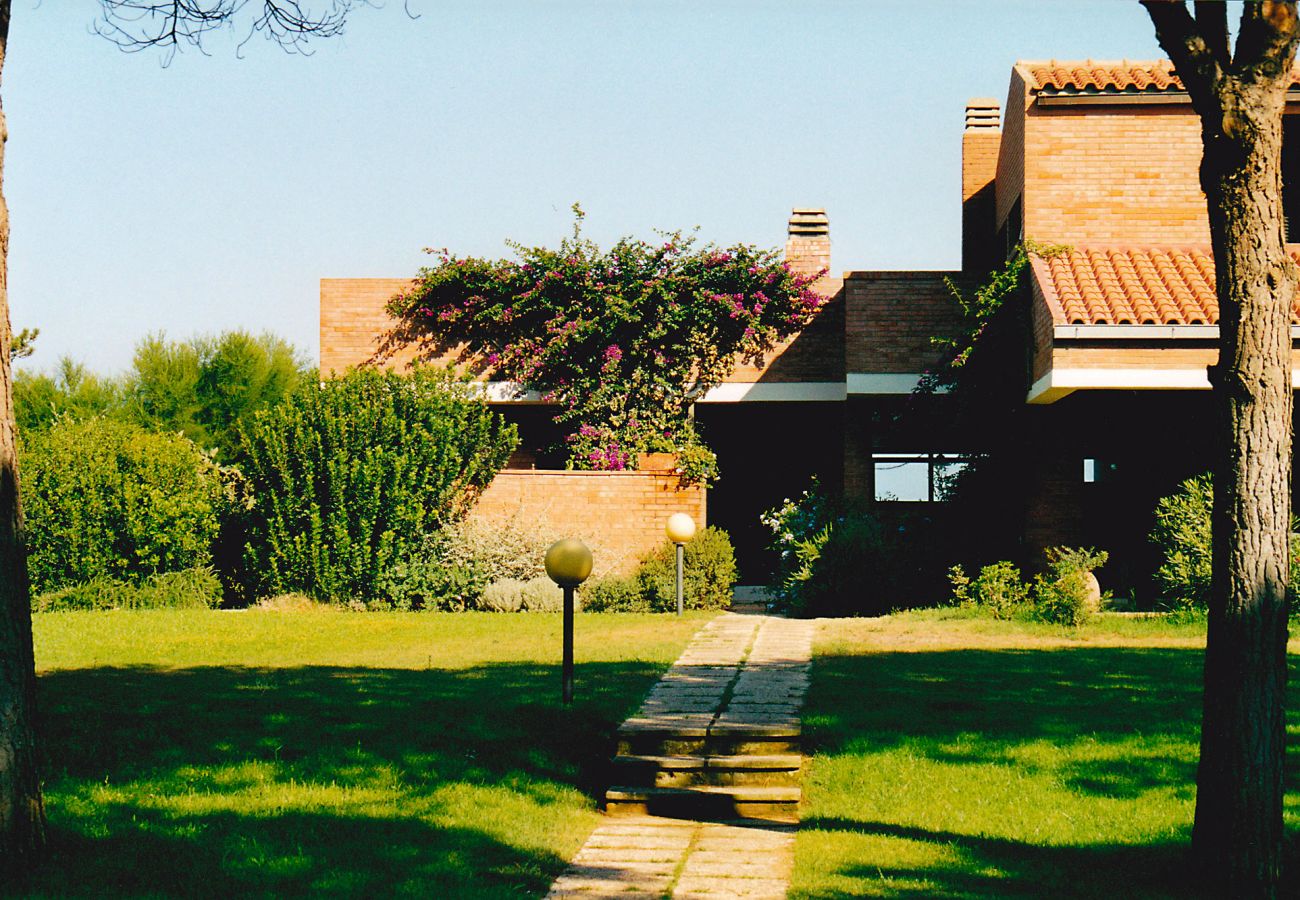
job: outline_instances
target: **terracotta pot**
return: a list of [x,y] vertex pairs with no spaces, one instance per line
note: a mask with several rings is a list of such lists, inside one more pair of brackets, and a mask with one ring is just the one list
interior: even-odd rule
[[638,469],[644,471],[671,471],[676,469],[678,464],[676,455],[672,453],[643,453],[639,455]]

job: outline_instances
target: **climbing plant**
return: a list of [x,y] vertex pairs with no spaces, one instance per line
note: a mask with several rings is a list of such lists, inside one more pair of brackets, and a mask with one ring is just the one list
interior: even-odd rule
[[691,405],[731,373],[739,360],[760,361],[778,342],[803,327],[825,301],[811,287],[817,276],[796,273],[773,252],[742,244],[721,248],[680,232],[662,233],[655,242],[625,237],[605,251],[581,234],[583,212],[576,204],[574,232],[555,249],[510,243],[515,259],[483,259],[436,251],[437,263],[421,270],[413,285],[392,299],[387,309],[400,323],[394,334],[432,355],[462,345],[462,359],[559,405],[555,420],[566,428],[568,464],[573,468],[618,470],[635,466],[640,452],[677,450],[693,462],[687,473],[702,481],[716,475],[715,459],[702,448],[691,422]]

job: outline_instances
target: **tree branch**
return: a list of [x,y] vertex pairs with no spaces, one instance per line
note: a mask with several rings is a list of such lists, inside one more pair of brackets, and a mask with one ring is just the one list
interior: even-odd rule
[[1205,38],[1207,45],[1221,67],[1226,69],[1231,64],[1231,49],[1228,26],[1227,5],[1223,0],[1195,0],[1194,9],[1196,26]]
[[[1219,107],[1214,98],[1216,88],[1225,71],[1183,0],[1141,0],[1155,27],[1158,41],[1173,62],[1178,75],[1187,89],[1194,105],[1202,116],[1219,114]],[[1211,14],[1206,21],[1207,25],[1215,19]]]
[[[252,0],[101,0],[101,17],[93,26],[97,32],[123,49],[132,52],[154,47],[168,47],[169,58],[186,44],[204,53],[203,42],[208,33],[226,27],[234,27]],[[342,33],[348,15],[354,7],[371,5],[370,0],[331,0],[318,11],[305,8],[299,0],[257,0],[257,11],[249,11],[248,32],[240,46],[259,33],[290,52],[309,53],[311,39],[333,37]]]
[[1275,78],[1290,70],[1294,61],[1297,41],[1300,37],[1296,0],[1266,0],[1261,3],[1248,3],[1244,5],[1233,65],[1234,72],[1255,81]]

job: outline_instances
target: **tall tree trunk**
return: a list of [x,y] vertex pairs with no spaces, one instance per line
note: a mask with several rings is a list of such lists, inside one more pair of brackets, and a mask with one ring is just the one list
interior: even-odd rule
[[1194,857],[1214,894],[1239,898],[1275,896],[1280,882],[1282,858],[1287,612],[1289,560],[1292,405],[1290,320],[1299,277],[1284,245],[1281,165],[1282,117],[1300,30],[1295,0],[1262,0],[1244,3],[1233,49],[1225,3],[1195,2],[1195,18],[1181,0],[1144,0],[1162,47],[1168,52],[1200,118],[1204,148],[1200,177],[1206,195],[1220,310],[1220,356],[1211,373],[1218,445],[1213,516],[1213,579],[1209,615],[1197,798],[1192,839]]
[[1221,312],[1220,359],[1212,374],[1221,446],[1215,468],[1213,536],[1213,591],[1205,665],[1204,710],[1193,843],[1195,855],[1238,896],[1271,896],[1281,872],[1282,812],[1291,474],[1291,310],[1297,287],[1294,267],[1284,249],[1281,178],[1282,107],[1286,85],[1224,77],[1216,89],[1222,114],[1206,118],[1201,177],[1207,200]]
[[[10,355],[11,334],[7,296],[7,260],[9,241],[9,216],[0,187],[0,876],[15,877],[29,868],[44,844],[45,817],[38,778],[34,736],[35,678],[31,629],[30,598],[19,496]],[[0,70],[2,74],[10,21],[11,0],[0,0]],[[3,152],[8,128],[0,108],[0,186],[3,176]]]

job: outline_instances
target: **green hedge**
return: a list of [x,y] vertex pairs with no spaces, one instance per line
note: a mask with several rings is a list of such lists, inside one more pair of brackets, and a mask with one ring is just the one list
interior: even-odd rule
[[133,584],[154,574],[209,567],[224,502],[221,472],[217,466],[189,440],[179,435],[152,433],[132,424],[96,418],[80,422],[65,420],[24,438],[20,460],[31,579],[34,592],[47,592],[103,577]]
[[[591,583],[582,593],[582,607],[588,611],[671,611],[676,609],[676,577],[675,546],[667,541],[642,561],[630,577],[609,576]],[[720,609],[730,605],[737,573],[733,547],[726,532],[715,527],[706,527],[684,546],[683,599],[685,609]]]
[[359,369],[323,383],[307,383],[280,405],[256,414],[243,432],[244,469],[255,504],[250,517],[245,557],[256,596],[298,592],[326,601],[394,602],[391,573],[415,565],[433,533],[462,515],[505,462],[518,440],[514,428],[472,395],[472,388],[441,369],[421,367],[406,375]]

